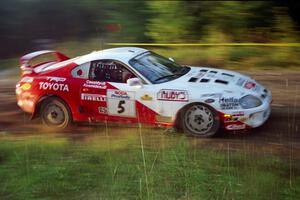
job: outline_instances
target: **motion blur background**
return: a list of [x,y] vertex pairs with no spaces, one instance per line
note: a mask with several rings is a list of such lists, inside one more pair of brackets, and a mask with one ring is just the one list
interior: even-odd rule
[[85,0],[77,1],[69,0],[1,0],[0,5],[0,63],[2,68],[16,65],[17,60],[8,59],[19,57],[23,54],[42,49],[58,49],[71,56],[79,55],[95,50],[112,47],[106,43],[113,42],[166,43],[242,43],[246,42],[263,43],[282,43],[275,47],[253,46],[225,46],[173,47],[169,46],[150,48],[167,56],[172,56],[178,61],[187,64],[206,64],[229,68],[252,67],[296,67],[300,65],[299,56],[300,48],[295,44],[285,44],[299,42],[300,5],[299,1],[175,1],[127,1]]
[[[300,199],[300,105],[300,67],[300,0],[264,1],[162,1],[57,0],[0,0],[0,199],[173,199],[281,199]],[[273,93],[272,115],[264,126],[247,132],[223,134],[216,138],[206,139],[187,137],[182,133],[164,129],[152,129],[140,127],[91,126],[78,125],[69,133],[50,133],[38,120],[30,121],[30,117],[18,108],[15,95],[15,86],[20,76],[18,60],[22,55],[38,50],[49,49],[57,50],[71,57],[106,48],[131,45],[111,43],[136,43],[151,44],[145,47],[184,64],[211,66],[232,69],[250,75],[269,89]],[[184,45],[186,43],[199,45],[198,46]],[[152,44],[163,44],[159,47]]]

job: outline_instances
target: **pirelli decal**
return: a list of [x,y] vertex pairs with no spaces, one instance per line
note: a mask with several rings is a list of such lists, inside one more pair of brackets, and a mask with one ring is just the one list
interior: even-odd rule
[[88,101],[104,102],[106,101],[106,96],[104,95],[94,94],[82,93],[81,96],[81,100]]

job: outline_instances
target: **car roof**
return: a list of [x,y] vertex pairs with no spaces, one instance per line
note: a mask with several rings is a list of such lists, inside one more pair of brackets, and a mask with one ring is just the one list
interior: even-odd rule
[[95,51],[85,55],[77,58],[74,62],[79,65],[81,64],[95,60],[104,59],[109,59],[118,60],[122,62],[128,63],[129,60],[134,57],[138,55],[148,51],[148,50],[142,48],[132,47],[121,47],[117,48],[112,48],[99,51]]

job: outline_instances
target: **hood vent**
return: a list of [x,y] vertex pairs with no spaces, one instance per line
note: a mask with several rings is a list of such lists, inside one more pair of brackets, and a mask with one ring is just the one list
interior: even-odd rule
[[201,81],[199,82],[206,83],[210,81],[210,79],[201,78],[203,79],[199,80]]
[[226,84],[228,84],[228,81],[224,81],[224,80],[217,79],[216,81],[215,79],[215,83]]
[[234,77],[234,75],[226,73],[222,73],[222,75],[232,77]]
[[196,82],[198,79],[199,78],[193,77],[191,78],[190,78],[188,82]]

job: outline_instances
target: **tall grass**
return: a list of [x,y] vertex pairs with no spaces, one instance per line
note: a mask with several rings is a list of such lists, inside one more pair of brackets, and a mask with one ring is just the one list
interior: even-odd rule
[[[130,128],[126,129],[106,128],[107,132],[100,130],[95,133],[71,136],[63,135],[53,136],[49,135],[14,138],[10,137],[2,138],[0,144],[0,199],[300,199],[300,181],[299,160],[295,161],[291,167],[284,157],[279,157],[274,154],[261,154],[248,149],[236,151],[232,150],[230,143],[224,148],[210,147],[205,143],[209,141],[188,138],[184,136],[169,134],[163,134],[161,130]],[[291,181],[289,175],[290,167],[294,168],[294,175]]]

